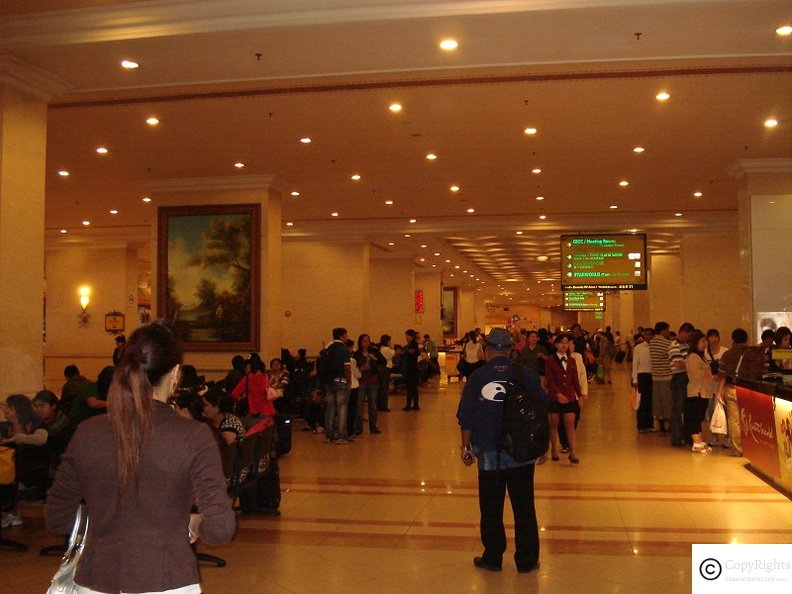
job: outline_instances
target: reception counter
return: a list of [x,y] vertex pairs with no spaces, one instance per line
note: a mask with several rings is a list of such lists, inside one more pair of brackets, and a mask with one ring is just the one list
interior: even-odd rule
[[743,455],[750,461],[751,468],[788,493],[792,493],[792,385],[744,380],[737,380],[737,398],[739,407]]

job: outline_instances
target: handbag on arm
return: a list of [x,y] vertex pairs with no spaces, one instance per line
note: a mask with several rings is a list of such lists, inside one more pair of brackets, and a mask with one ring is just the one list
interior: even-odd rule
[[77,592],[79,587],[74,580],[75,573],[85,544],[89,523],[89,519],[85,507],[81,504],[78,509],[66,552],[63,557],[59,568],[52,579],[47,594],[72,594]]

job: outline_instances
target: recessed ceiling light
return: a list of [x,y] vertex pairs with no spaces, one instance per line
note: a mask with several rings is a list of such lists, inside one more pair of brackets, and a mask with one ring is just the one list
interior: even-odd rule
[[417,223],[417,220],[415,219],[411,219],[410,218],[409,223],[413,224]]
[[780,27],[776,29],[776,33],[780,36],[787,36],[792,35],[792,26],[788,25]]
[[451,185],[449,189],[453,192],[458,192],[460,189],[460,187],[456,185]]
[[458,46],[458,42],[454,39],[443,39],[439,44],[440,48],[445,51],[450,51],[455,50]]
[[537,129],[535,128],[529,127],[524,129],[524,133],[527,135],[534,135],[537,133]]
[[235,168],[241,169],[245,167],[245,164],[241,162],[236,162],[234,165]]
[[610,205],[609,208],[612,209],[618,209],[618,205]]
[[149,197],[144,197],[143,196],[142,201],[146,203],[149,203],[153,200]]
[[390,200],[387,200],[386,202],[385,200],[385,204],[389,206],[394,204],[394,201]]
[[159,124],[160,122],[158,118],[153,116],[146,119],[146,123],[151,126],[155,126]]
[[619,184],[621,187],[625,187],[629,185],[629,183],[627,180],[623,180],[619,182]]
[[683,216],[683,213],[679,212],[678,212],[673,216],[679,217]]
[[409,234],[404,234],[404,237],[407,238],[411,238],[411,235]]
[[453,277],[455,276],[454,273],[452,273],[448,276]]
[[436,252],[435,251],[434,256],[440,256],[441,254],[440,252]]
[[131,60],[122,60],[121,63],[122,68],[127,69],[135,69],[139,67],[139,63]]
[[99,154],[106,154],[108,153],[108,149],[105,147],[98,147],[95,151]]
[[88,220],[83,220],[82,223],[83,226],[90,226],[91,222]]
[[396,113],[401,111],[402,109],[402,105],[398,103],[392,103],[389,107],[389,111]]
[[339,213],[337,212],[332,212],[331,215],[333,217],[338,217],[339,215]]
[[432,264],[432,267],[437,267],[437,264]]
[[639,230],[637,228],[633,228],[628,230],[631,233],[635,233]]
[[450,263],[451,261],[451,259],[446,259],[445,261],[446,263]]
[[698,198],[703,196],[703,193],[698,191],[693,193],[693,196]]
[[537,261],[543,262],[548,260],[549,258],[548,256],[544,255],[537,257]]
[[475,211],[475,209],[473,208],[468,208],[467,211],[469,213],[474,213]]
[[362,177],[358,174],[354,174],[351,176],[351,180],[355,181],[359,181],[361,178]]
[[778,121],[774,119],[768,119],[764,122],[764,126],[768,128],[772,128],[777,126],[778,125]]
[[455,269],[459,269],[462,267],[459,265],[455,265]]
[[294,197],[300,196],[300,192],[298,191],[292,191],[291,194],[291,196],[296,196]]
[[308,144],[312,142],[312,139],[309,137],[304,137],[300,139],[300,142],[304,144]]
[[59,172],[58,170],[58,175],[62,177],[67,177],[71,174],[68,171],[64,170],[60,170]]
[[639,154],[645,152],[645,148],[641,146],[637,146],[633,148],[633,152]]
[[426,159],[432,161],[433,161],[437,159],[437,155],[433,153],[430,153],[426,155]]
[[427,248],[427,244],[421,244],[420,247],[423,248]]
[[543,196],[536,196],[536,200],[539,201],[541,201],[545,199],[545,197]]
[[534,168],[533,170],[532,168],[532,173],[537,174],[541,173],[542,170],[539,168]]
[[65,229],[60,229],[60,233],[62,234],[66,234],[67,232],[67,230]]
[[547,218],[546,215],[540,215],[538,218],[541,220],[545,220]]
[[295,224],[294,223],[290,221],[288,221],[287,223],[286,221],[286,226],[291,227]]
[[661,102],[664,102],[671,98],[669,93],[665,91],[661,91],[656,95],[656,99]]
[[119,211],[115,209],[112,209],[108,212],[112,215],[116,215],[120,212]]
[[516,235],[522,235],[523,233],[523,231],[516,231]]
[[389,242],[388,245],[390,246],[394,246],[395,244],[395,242]]
[[420,258],[419,262],[420,261],[421,262],[425,262],[426,259],[424,258]]

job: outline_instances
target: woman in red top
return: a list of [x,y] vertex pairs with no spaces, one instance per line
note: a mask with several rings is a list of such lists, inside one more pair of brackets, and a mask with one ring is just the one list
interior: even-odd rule
[[250,428],[264,416],[275,416],[274,405],[268,397],[268,390],[270,386],[269,376],[265,371],[265,367],[258,353],[253,353],[245,360],[245,367],[246,375],[238,383],[230,394],[235,402],[243,395],[247,395],[248,414],[242,420],[246,428]]
[[574,464],[579,464],[576,446],[575,423],[575,403],[577,399],[581,405],[585,398],[582,393],[578,378],[575,360],[569,352],[569,339],[566,335],[560,334],[553,339],[556,353],[545,358],[545,375],[547,386],[546,390],[549,398],[549,414],[551,438],[551,456],[554,461],[559,461],[558,448],[558,425],[562,417],[568,438],[569,446],[569,461]]

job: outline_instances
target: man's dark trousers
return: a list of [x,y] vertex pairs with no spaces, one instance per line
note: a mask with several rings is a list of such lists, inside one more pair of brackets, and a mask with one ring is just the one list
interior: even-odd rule
[[494,566],[501,566],[503,554],[507,546],[503,517],[506,488],[508,490],[515,521],[515,562],[518,567],[528,569],[537,564],[539,557],[539,541],[538,528],[534,503],[534,463],[514,468],[498,470],[479,470],[479,500],[481,516],[481,539],[484,546],[483,561]]

